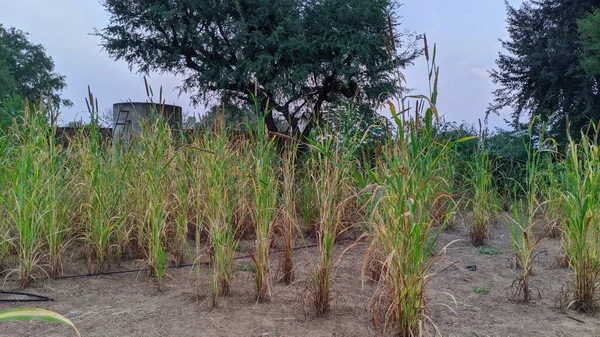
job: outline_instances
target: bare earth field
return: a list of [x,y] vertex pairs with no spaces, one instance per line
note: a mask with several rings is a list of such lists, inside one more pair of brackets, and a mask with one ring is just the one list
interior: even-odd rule
[[[72,320],[84,336],[357,336],[375,336],[380,334],[372,326],[369,304],[374,284],[368,281],[361,287],[361,266],[366,246],[358,245],[347,252],[340,263],[334,287],[336,294],[331,314],[322,318],[313,317],[309,306],[303,306],[302,299],[309,275],[314,248],[296,250],[297,279],[290,287],[274,282],[272,303],[256,303],[253,297],[254,291],[249,259],[237,259],[231,297],[220,300],[220,308],[210,310],[208,297],[196,298],[194,271],[190,268],[171,269],[163,293],[157,293],[154,281],[143,273],[135,273],[72,279],[39,281],[27,291],[53,298],[55,302],[13,304],[0,302],[0,309],[34,305],[59,312]],[[560,242],[556,240],[546,240],[541,247],[542,252],[535,261],[533,279],[542,297],[529,304],[514,303],[509,298],[508,289],[518,273],[511,266],[511,245],[508,231],[502,223],[494,232],[490,246],[498,250],[499,255],[485,255],[468,243],[466,227],[446,231],[440,236],[439,247],[455,240],[461,240],[450,246],[445,256],[435,264],[433,273],[442,272],[428,285],[427,294],[431,318],[443,336],[516,336],[600,336],[600,316],[583,315],[573,311],[564,312],[554,308],[555,300],[565,282],[570,278],[571,272],[556,265]],[[0,324],[0,336],[75,336],[68,328],[38,321]],[[207,290],[209,270],[204,265],[203,291]],[[18,284],[5,283],[3,291],[18,290]],[[476,272],[464,268],[470,265],[476,265]],[[340,253],[347,245],[337,247]],[[430,324],[428,331],[435,331]]]

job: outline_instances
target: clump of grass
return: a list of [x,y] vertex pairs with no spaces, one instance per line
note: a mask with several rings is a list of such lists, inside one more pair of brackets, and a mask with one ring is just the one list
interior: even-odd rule
[[278,269],[280,276],[280,280],[289,285],[294,279],[294,270],[293,251],[295,243],[295,238],[297,234],[296,215],[297,182],[296,177],[297,141],[291,140],[286,146],[282,155],[281,170],[282,191],[281,214],[279,229],[280,234],[283,238],[283,250]]
[[23,288],[27,287],[33,279],[31,274],[33,269],[37,267],[39,262],[41,261],[43,240],[42,235],[42,228],[38,220],[36,200],[40,192],[40,168],[35,159],[35,149],[29,145],[23,149],[22,155],[16,159],[14,167],[15,171],[15,176],[10,179],[12,182],[10,199],[7,204],[8,213],[10,218],[9,226],[16,229],[16,236],[11,238],[11,242],[16,248],[19,261],[19,266],[17,270]]
[[242,262],[240,263],[235,265],[234,269],[235,271],[246,272],[250,272],[254,274],[255,274],[257,270],[256,268],[256,264],[248,262]]
[[279,183],[273,167],[274,141],[267,133],[264,122],[262,120],[258,122],[257,135],[254,148],[252,180],[255,211],[254,218],[255,246],[255,250],[252,258],[256,266],[255,279],[255,285],[256,297],[258,301],[270,300],[271,296],[270,284],[271,274],[270,261],[269,256],[277,204],[277,200],[279,189]]
[[473,193],[473,196],[471,201],[473,217],[469,235],[472,244],[477,247],[485,245],[490,240],[490,227],[496,219],[498,211],[496,190],[493,184],[492,165],[487,150],[482,146],[478,152],[474,162],[471,166],[471,175],[470,182]]
[[[512,240],[515,260],[515,268],[522,270],[521,275],[512,283],[513,297],[519,299],[524,302],[529,302],[532,298],[532,287],[530,278],[532,274],[533,262],[536,255],[536,249],[543,240],[543,238],[536,239],[534,233],[536,214],[539,209],[540,205],[537,198],[539,191],[540,174],[539,167],[541,155],[546,142],[543,131],[545,126],[542,123],[540,130],[539,145],[537,149],[534,146],[533,141],[526,145],[527,157],[527,161],[525,169],[525,185],[521,187],[526,200],[524,205],[522,200],[519,201],[515,199],[511,207],[512,217],[509,222],[509,226]],[[529,139],[532,139],[533,131],[537,118],[533,118],[528,127]]]
[[63,262],[62,259],[67,246],[66,239],[70,231],[69,222],[71,219],[68,211],[74,207],[73,202],[69,197],[68,189],[72,188],[73,183],[65,179],[66,169],[61,158],[61,153],[55,138],[56,127],[51,127],[48,137],[48,147],[46,152],[47,174],[46,182],[41,193],[47,203],[48,211],[43,214],[40,220],[44,226],[46,241],[46,249],[48,256],[48,272],[50,277],[57,277],[62,271]]
[[[535,239],[533,232],[533,217],[524,212],[522,202],[515,201],[512,206],[512,217],[509,225],[513,246],[515,261],[515,268],[521,269],[521,274],[512,284],[512,297],[519,299],[523,302],[528,302],[533,298],[532,293],[531,274],[532,276],[533,261],[536,255],[536,250],[543,239]],[[538,296],[540,295],[538,290]]]
[[479,249],[479,253],[483,255],[490,255],[492,256],[499,255],[499,251],[496,248],[487,246],[481,246]]
[[[231,150],[225,134],[217,133],[207,133],[204,137],[204,142],[198,144],[200,164],[199,168],[202,172],[201,188],[203,192],[199,200],[202,204],[202,226],[197,226],[196,243],[200,242],[201,230],[206,231],[208,240],[206,250],[211,262],[212,272],[210,278],[210,290],[213,308],[217,306],[219,296],[229,296],[233,266],[233,259],[238,243],[236,239],[233,224],[233,216],[235,204],[234,186],[236,179]],[[200,270],[198,265],[198,277]]]
[[473,288],[473,292],[474,292],[479,295],[483,296],[484,295],[488,295],[490,292],[489,288],[476,286],[474,287]]
[[600,214],[598,210],[600,206],[600,151],[596,141],[583,134],[579,145],[569,135],[569,148],[565,166],[565,187],[564,196],[566,221],[562,241],[569,258],[569,264],[575,273],[574,279],[563,294],[564,299],[563,303],[566,307],[585,312],[593,312],[598,309],[600,282]]
[[169,193],[167,189],[170,169],[175,158],[172,148],[172,136],[169,126],[160,118],[155,119],[143,124],[140,140],[141,149],[138,154],[140,156],[139,161],[143,168],[143,178],[145,183],[146,211],[142,219],[143,237],[146,250],[146,259],[152,276],[156,277],[159,292],[163,289],[163,281],[167,265],[166,232],[168,227],[169,209],[166,197]]
[[385,164],[380,166],[372,179],[380,186],[374,196],[372,205],[373,223],[373,241],[363,264],[364,273],[367,259],[375,254],[380,257],[375,260],[380,261],[379,283],[371,304],[374,322],[384,321],[384,331],[390,329],[400,336],[413,336],[421,324],[427,320],[427,311],[424,293],[428,278],[428,273],[435,259],[433,250],[438,236],[451,216],[449,213],[441,227],[436,226],[428,211],[429,207],[441,198],[447,197],[434,182],[440,178],[436,176],[438,166],[442,161],[443,149],[437,149],[430,142],[427,146],[423,134],[414,134],[410,139],[412,149],[399,147],[391,149],[384,155]]
[[[438,118],[436,106],[439,68],[435,64],[435,45],[431,64],[426,41],[425,44],[431,91],[429,96],[397,97],[403,108],[397,113],[393,103],[389,102],[392,115],[397,126],[396,136],[388,142],[387,148],[383,150],[382,159],[376,169],[369,174],[376,187],[371,201],[372,229],[372,242],[363,263],[363,280],[369,258],[375,254],[375,260],[381,263],[379,282],[371,302],[371,308],[374,323],[383,322],[384,333],[391,330],[395,335],[408,337],[415,336],[428,318],[424,293],[426,284],[433,278],[428,274],[435,259],[433,251],[439,235],[452,215],[454,210],[448,210],[440,226],[434,226],[436,220],[431,218],[430,208],[441,199],[448,197],[448,170],[442,169],[448,162],[448,144],[441,144],[434,141],[432,136],[435,123]],[[410,109],[404,105],[409,97],[419,99],[414,109]],[[457,143],[471,138],[460,138]]]
[[[114,233],[124,225],[127,217],[124,210],[123,199],[126,187],[124,181],[124,177],[128,170],[128,161],[123,162],[119,161],[118,150],[107,147],[102,140],[99,133],[98,114],[98,104],[89,88],[86,100],[91,119],[91,124],[87,135],[83,128],[69,145],[68,152],[76,164],[77,173],[75,179],[77,192],[72,194],[72,199],[80,201],[81,205],[78,211],[83,228],[81,234],[85,247],[89,274],[103,272],[110,253],[110,247],[117,247],[121,250],[125,243],[126,238],[122,237],[122,241],[114,239]],[[116,254],[117,259],[121,254]]]
[[83,189],[86,198],[82,205],[84,232],[84,240],[86,247],[89,273],[103,272],[110,246],[118,243],[120,247],[124,242],[113,241],[113,235],[117,229],[124,225],[126,218],[122,204],[125,187],[122,178],[126,171],[127,163],[114,162],[112,155],[105,155],[107,150],[100,145],[96,135],[91,140],[87,140],[85,136],[82,136],[76,150],[81,163],[81,182],[79,186]]
[[[11,169],[6,171],[6,176],[8,192],[3,198],[2,203],[8,217],[5,225],[8,229],[6,236],[17,256],[19,265],[7,275],[17,272],[22,288],[27,287],[34,279],[33,273],[36,269],[44,273],[42,262],[45,254],[44,249],[48,244],[48,239],[59,238],[45,235],[49,233],[54,234],[54,229],[57,225],[54,216],[46,216],[53,212],[53,207],[57,206],[56,194],[48,193],[48,185],[54,185],[54,177],[49,174],[53,169],[48,170],[49,159],[47,145],[49,130],[45,120],[42,102],[38,110],[32,109],[26,101],[22,126],[14,124],[12,129],[14,140],[15,152]],[[59,257],[53,254],[60,254],[59,247],[61,243],[55,240],[51,243],[53,251],[52,261]]]
[[194,175],[190,162],[189,153],[179,150],[175,155],[174,181],[173,182],[175,192],[173,193],[174,203],[172,210],[172,214],[174,218],[173,241],[171,245],[171,252],[175,265],[180,265],[185,263],[186,259],[191,255],[190,248],[187,241],[189,230],[188,226],[191,222],[195,193],[192,183]]
[[316,231],[317,247],[317,258],[312,275],[309,291],[311,301],[317,315],[325,315],[329,310],[332,297],[332,285],[336,263],[333,259],[338,236],[343,230],[341,222],[347,203],[353,196],[351,189],[351,171],[354,166],[354,159],[353,155],[356,144],[360,143],[360,135],[348,136],[315,132],[310,140],[311,151],[310,166],[316,169],[312,173],[315,195],[315,202],[318,213],[318,222]]

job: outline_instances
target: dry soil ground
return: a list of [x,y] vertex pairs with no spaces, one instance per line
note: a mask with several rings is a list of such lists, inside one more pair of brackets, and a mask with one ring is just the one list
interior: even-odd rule
[[[290,286],[274,283],[273,300],[269,303],[256,303],[253,298],[253,280],[249,271],[250,263],[248,259],[236,259],[236,271],[231,296],[221,300],[219,309],[210,309],[207,298],[196,298],[194,272],[189,268],[170,270],[164,292],[158,294],[154,281],[142,273],[72,279],[38,281],[29,291],[53,298],[55,302],[33,303],[38,307],[53,310],[65,315],[72,320],[84,336],[365,336],[379,335],[372,325],[368,308],[374,285],[368,281],[361,287],[361,268],[365,247],[358,245],[345,254],[339,266],[334,288],[336,293],[333,309],[327,317],[318,318],[313,316],[309,307],[304,308],[302,300],[314,253],[314,247],[296,251],[297,281]],[[439,242],[440,247],[455,240],[460,240],[451,245],[443,258],[437,261],[432,272],[442,272],[428,285],[427,295],[431,318],[443,336],[562,336],[600,336],[600,316],[583,315],[572,311],[565,312],[554,308],[555,300],[563,285],[571,276],[571,272],[556,265],[560,242],[556,240],[545,240],[540,249],[543,253],[535,260],[533,280],[543,296],[529,304],[516,303],[509,299],[507,290],[518,273],[511,268],[511,247],[509,235],[505,225],[501,224],[494,231],[490,245],[499,251],[497,255],[485,255],[468,243],[466,227],[444,231]],[[68,328],[41,322],[0,323],[0,336],[74,336]],[[2,290],[17,290],[17,284],[6,283]],[[0,303],[0,309],[28,305]],[[464,268],[470,265],[476,265],[476,272]],[[202,280],[204,290],[208,282],[205,276]],[[208,271],[205,266],[201,273],[206,276]]]

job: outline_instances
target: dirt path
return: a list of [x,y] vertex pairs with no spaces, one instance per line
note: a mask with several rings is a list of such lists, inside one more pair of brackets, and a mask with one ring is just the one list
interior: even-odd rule
[[[334,287],[336,292],[334,307],[330,316],[319,318],[304,313],[302,299],[310,271],[312,249],[296,251],[297,281],[290,286],[275,283],[273,289],[273,301],[269,303],[256,303],[253,299],[253,280],[249,271],[250,261],[237,259],[231,297],[221,300],[219,309],[210,309],[206,298],[196,299],[194,272],[189,268],[170,270],[164,293],[157,293],[155,283],[143,273],[37,282],[29,291],[54,298],[54,302],[40,303],[35,306],[56,311],[69,317],[85,336],[348,336],[376,336],[367,307],[374,287],[369,282],[361,289],[360,272],[365,246],[357,246],[345,255],[340,266]],[[510,268],[511,248],[507,230],[502,226],[494,231],[494,238],[490,245],[498,251],[498,255],[485,255],[465,241],[468,231],[463,228],[444,232],[440,238],[440,247],[455,240],[463,240],[454,243],[447,251],[446,255],[435,264],[434,272],[444,271],[428,285],[427,296],[431,311],[430,316],[443,336],[516,336],[600,336],[600,316],[589,316],[570,311],[566,314],[554,308],[554,300],[571,272],[556,265],[560,242],[547,239],[540,250],[545,251],[535,262],[533,279],[543,297],[530,304],[512,303],[506,293],[517,272]],[[0,336],[73,336],[69,329],[41,322],[0,324]],[[202,282],[206,291],[208,270],[204,266]],[[17,289],[15,284],[5,284],[4,291]],[[15,307],[15,304],[0,303],[0,309]],[[476,265],[476,272],[464,268],[469,265]]]

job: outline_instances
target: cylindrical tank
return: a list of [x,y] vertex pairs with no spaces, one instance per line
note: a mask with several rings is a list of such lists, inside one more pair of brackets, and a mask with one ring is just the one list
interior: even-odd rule
[[153,114],[161,114],[167,121],[171,129],[177,134],[180,132],[182,123],[182,109],[180,106],[143,102],[126,102],[122,103],[117,103],[113,105],[113,137],[116,139],[122,139],[127,141],[132,136],[140,133],[141,129],[141,121],[150,119]]

